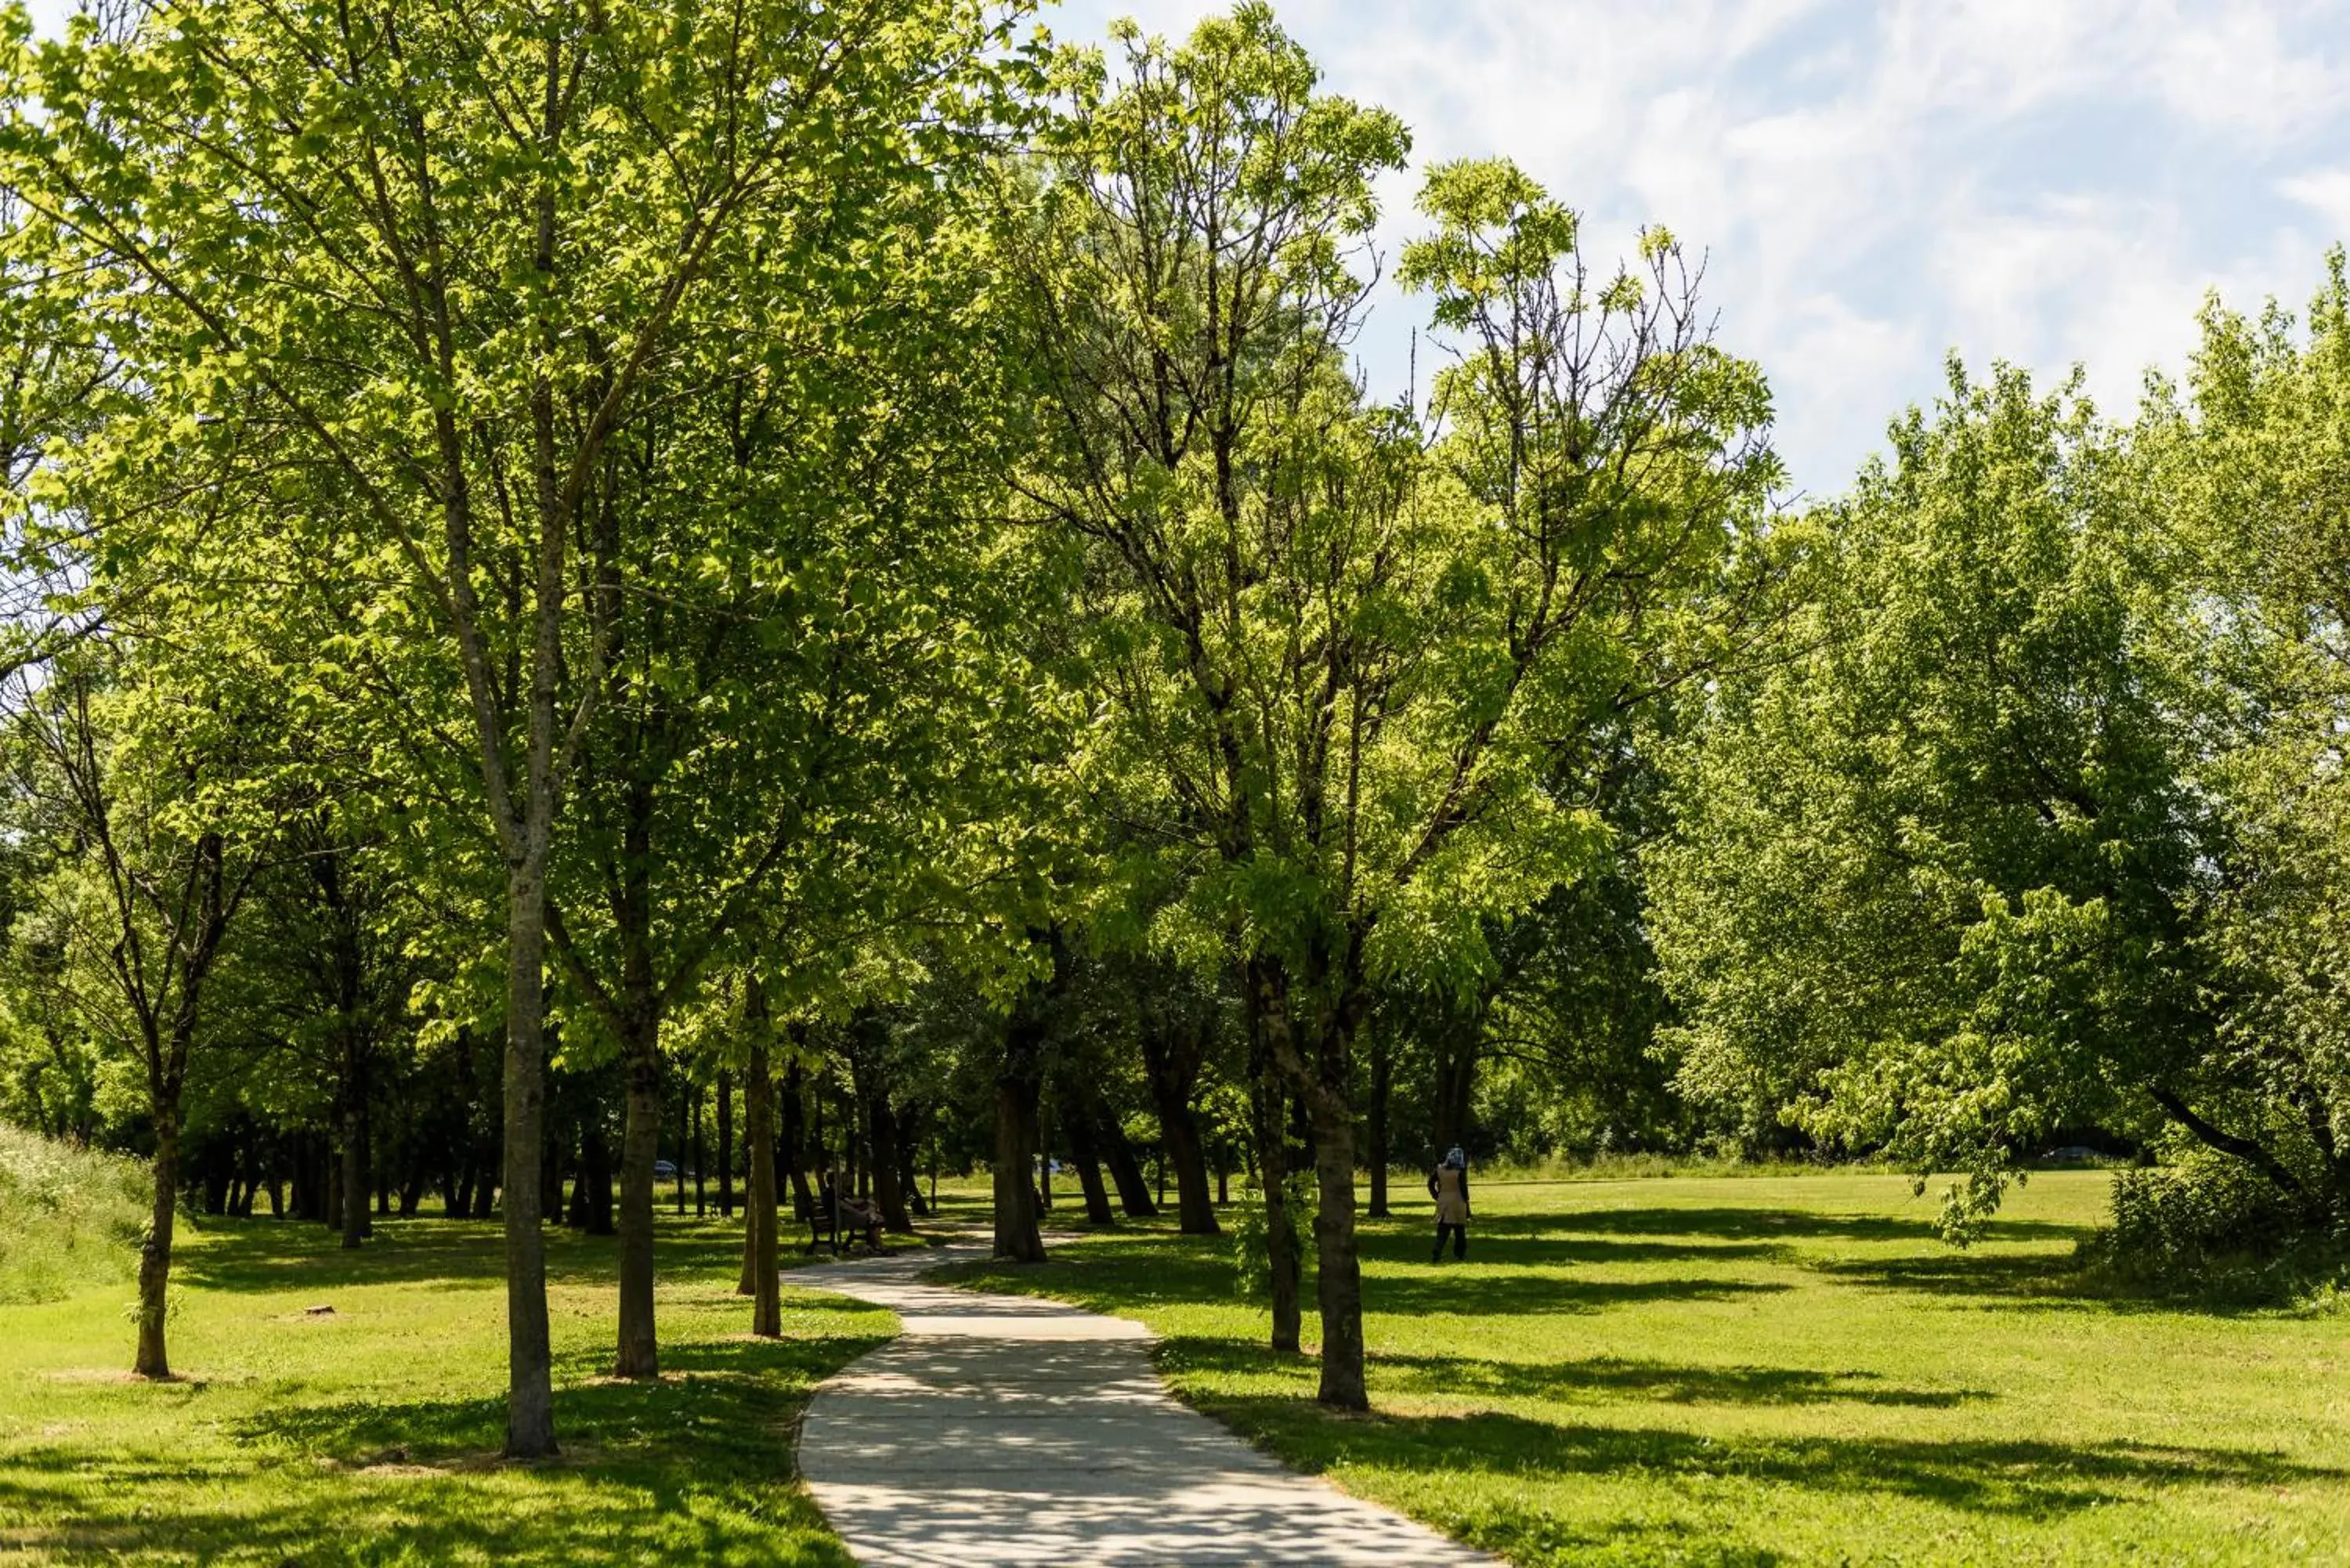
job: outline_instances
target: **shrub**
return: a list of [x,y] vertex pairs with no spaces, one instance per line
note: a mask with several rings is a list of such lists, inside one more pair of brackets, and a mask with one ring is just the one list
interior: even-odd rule
[[0,1304],[59,1299],[86,1285],[119,1282],[132,1277],[148,1218],[149,1176],[143,1163],[123,1157],[75,1147],[0,1123]]
[[[1271,1242],[1259,1181],[1252,1176],[1240,1184],[1232,1234],[1236,1293],[1245,1300],[1269,1302],[1272,1292],[1272,1260]],[[1311,1252],[1305,1241],[1312,1224],[1315,1197],[1310,1174],[1293,1170],[1284,1184],[1292,1221],[1291,1241],[1301,1271],[1301,1290],[1305,1262]]]
[[2104,1264],[2122,1281],[2249,1300],[2281,1300],[2304,1295],[2339,1272],[2340,1241],[2312,1210],[2242,1161],[2198,1148],[2166,1166],[2117,1171],[2112,1187],[2113,1228],[2099,1243]]

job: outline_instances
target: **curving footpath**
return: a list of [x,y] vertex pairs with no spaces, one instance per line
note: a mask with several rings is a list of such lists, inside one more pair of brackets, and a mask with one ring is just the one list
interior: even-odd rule
[[1317,1568],[1491,1568],[1492,1562],[1389,1511],[1284,1469],[1167,1394],[1149,1359],[1149,1334],[1138,1324],[1045,1301],[993,1295],[924,1282],[917,1276],[942,1262],[986,1255],[983,1247],[970,1244],[792,1272],[792,1284],[832,1290],[895,1309],[903,1324],[901,1337],[855,1362],[820,1387],[802,1419],[799,1467],[818,1505],[860,1563],[883,1568],[968,1568],[993,1564],[1314,1565]]

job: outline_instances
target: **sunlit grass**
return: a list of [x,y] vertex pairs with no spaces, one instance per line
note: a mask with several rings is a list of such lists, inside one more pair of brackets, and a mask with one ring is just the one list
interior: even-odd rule
[[1314,1362],[1266,1353],[1263,1310],[1233,1298],[1229,1243],[1176,1238],[1157,1223],[1062,1241],[1043,1269],[972,1271],[993,1287],[1053,1294],[1145,1320],[1163,1337],[1159,1362],[1180,1394],[1281,1456],[1520,1563],[2305,1563],[2350,1561],[2350,1331],[2342,1317],[2198,1312],[2087,1293],[2072,1278],[2073,1244],[2102,1218],[2106,1178],[2095,1172],[2036,1176],[1976,1249],[1953,1253],[1932,1236],[1933,1204],[1896,1176],[1846,1174],[1481,1185],[1469,1263],[1430,1264],[1425,1198],[1365,1232],[1373,1418],[1334,1417],[1313,1406]]
[[0,1559],[258,1563],[846,1563],[794,1473],[793,1425],[816,1381],[895,1332],[890,1314],[830,1295],[787,1291],[783,1340],[751,1340],[748,1303],[733,1295],[739,1231],[663,1217],[659,1303],[664,1376],[656,1386],[608,1382],[615,1313],[613,1242],[550,1234],[560,1460],[530,1467],[499,1463],[506,1340],[496,1227],[432,1220],[379,1222],[379,1240],[348,1255],[323,1227],[262,1220],[205,1222],[182,1249],[171,1342],[178,1383],[130,1382],[130,1330],[120,1314],[128,1285],[38,1305],[0,1307]]

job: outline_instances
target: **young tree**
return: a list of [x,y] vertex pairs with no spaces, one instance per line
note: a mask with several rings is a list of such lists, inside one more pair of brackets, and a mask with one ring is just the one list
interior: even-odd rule
[[208,1033],[207,990],[226,936],[276,837],[263,752],[272,721],[259,690],[219,678],[223,660],[208,650],[205,676],[103,642],[16,679],[9,747],[20,832],[37,836],[51,864],[29,916],[57,952],[77,1017],[140,1068],[152,1145],[153,1204],[140,1258],[136,1373],[167,1378],[168,1288],[181,1178],[182,1110],[192,1053]]

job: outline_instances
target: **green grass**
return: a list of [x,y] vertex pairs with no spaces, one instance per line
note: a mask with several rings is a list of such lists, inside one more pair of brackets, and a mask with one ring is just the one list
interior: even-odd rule
[[1961,1254],[1933,1239],[1933,1204],[1896,1176],[1843,1174],[1479,1185],[1470,1262],[1430,1265],[1425,1198],[1364,1236],[1373,1417],[1340,1418],[1313,1406],[1314,1363],[1266,1352],[1263,1311],[1232,1298],[1229,1245],[1138,1225],[1062,1242],[1044,1268],[962,1270],[991,1287],[1057,1296],[1145,1320],[1162,1338],[1159,1363],[1180,1395],[1287,1460],[1521,1564],[2350,1563],[2350,1326],[2341,1315],[2199,1312],[2089,1293],[2073,1275],[2073,1246],[2104,1218],[2106,1175],[2043,1173],[2014,1195],[1986,1241]]
[[0,1304],[59,1300],[84,1287],[129,1282],[134,1273],[136,1247],[146,1224],[150,1189],[147,1168],[138,1161],[57,1143],[0,1123]]
[[549,1233],[560,1460],[515,1467],[495,1459],[504,1430],[504,1328],[499,1241],[494,1226],[430,1220],[379,1221],[379,1238],[358,1254],[342,1253],[324,1227],[267,1221],[206,1221],[186,1239],[176,1272],[172,1360],[184,1380],[155,1386],[129,1381],[128,1285],[86,1289],[50,1303],[0,1306],[0,1561],[264,1563],[666,1563],[846,1564],[847,1559],[794,1477],[791,1441],[797,1416],[816,1381],[896,1332],[891,1314],[830,1295],[786,1291],[784,1340],[748,1337],[749,1303],[733,1295],[739,1231],[663,1217],[659,1309],[665,1376],[653,1386],[607,1382],[615,1314],[613,1242]]

